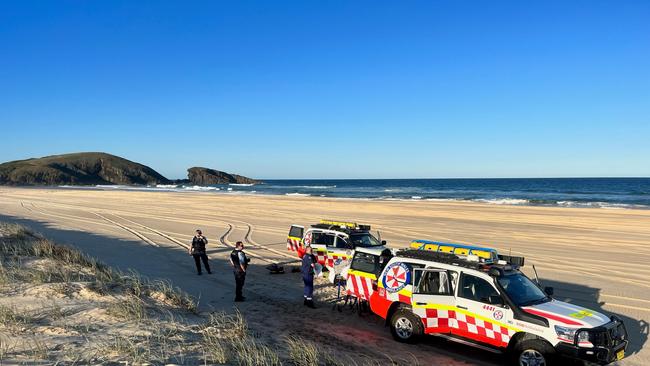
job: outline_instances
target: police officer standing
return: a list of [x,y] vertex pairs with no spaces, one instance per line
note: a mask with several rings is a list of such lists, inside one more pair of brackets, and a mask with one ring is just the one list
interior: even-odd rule
[[207,238],[203,236],[201,230],[197,229],[195,235],[192,240],[191,246],[188,250],[189,254],[193,256],[197,270],[198,275],[202,275],[201,264],[202,259],[205,268],[209,275],[211,272],[206,251],[206,246],[208,242]]
[[304,286],[304,305],[310,308],[315,308],[313,300],[313,287],[315,267],[316,263],[316,259],[313,254],[312,246],[307,246],[305,249],[305,253],[302,259],[302,265],[301,270],[303,278]]
[[236,286],[236,293],[235,302],[241,302],[245,300],[245,297],[243,297],[242,292],[245,280],[247,267],[249,262],[249,260],[243,251],[244,247],[243,241],[237,241],[235,249],[231,253],[230,257],[230,261],[233,268]]

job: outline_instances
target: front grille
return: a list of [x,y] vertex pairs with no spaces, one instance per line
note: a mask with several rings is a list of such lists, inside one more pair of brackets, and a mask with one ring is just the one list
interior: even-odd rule
[[596,347],[607,347],[605,348],[615,347],[627,341],[627,333],[624,324],[617,318],[612,318],[611,322],[603,326],[590,329],[584,329],[588,334],[590,344],[591,342]]
[[609,336],[611,340],[613,345],[617,345],[627,340],[627,333],[625,328],[622,322],[618,322],[615,326],[609,329]]
[[607,347],[605,346],[609,346],[609,339],[607,331],[603,330],[599,331],[600,330],[593,330],[589,332],[589,342],[593,344],[593,345],[597,347],[602,346]]

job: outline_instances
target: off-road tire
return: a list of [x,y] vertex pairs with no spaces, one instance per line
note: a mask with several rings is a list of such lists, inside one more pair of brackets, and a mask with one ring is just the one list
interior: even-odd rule
[[391,332],[395,340],[405,343],[415,343],[423,333],[423,324],[421,319],[417,316],[408,308],[400,308],[392,315],[390,323]]
[[511,357],[511,365],[522,366],[550,366],[555,365],[555,351],[549,343],[540,339],[527,339],[529,340],[524,340],[518,343],[513,347]]

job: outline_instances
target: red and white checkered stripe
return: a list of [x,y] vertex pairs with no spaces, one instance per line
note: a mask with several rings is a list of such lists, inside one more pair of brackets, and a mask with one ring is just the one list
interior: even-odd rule
[[318,263],[325,266],[326,265],[328,256],[326,251],[316,251],[315,254],[316,258]]
[[297,251],[300,246],[300,240],[291,238],[288,238],[287,241],[287,250],[292,251]]
[[425,329],[425,333],[431,333],[452,332],[461,336],[494,345],[500,347],[506,347],[515,331],[499,325],[453,310],[430,309],[426,309],[426,316],[422,318]]
[[346,255],[328,254],[327,261],[327,267],[332,268],[334,267],[335,262],[339,259],[343,260],[344,261],[350,259],[350,257]]
[[346,285],[347,294],[361,299],[368,300],[373,292],[372,284],[372,280],[373,279],[353,274],[348,274]]

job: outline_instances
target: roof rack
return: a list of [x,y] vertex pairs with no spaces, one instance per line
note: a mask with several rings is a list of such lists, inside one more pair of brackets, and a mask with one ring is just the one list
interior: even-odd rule
[[452,243],[447,243],[424,240],[413,240],[410,245],[410,248],[414,249],[430,251],[442,253],[454,254],[460,256],[468,256],[473,255],[479,257],[479,260],[486,263],[496,263],[499,259],[497,251],[493,248],[473,246],[469,245]]
[[442,263],[459,266],[472,269],[481,269],[481,263],[474,261],[470,261],[451,253],[438,252],[415,249],[402,249],[397,252],[396,256],[414,259],[417,259]]
[[508,271],[517,270],[520,266],[511,264],[483,263],[471,260],[451,253],[439,252],[416,249],[402,249],[397,252],[396,256],[407,258],[436,262],[487,272],[492,276],[501,276]]

